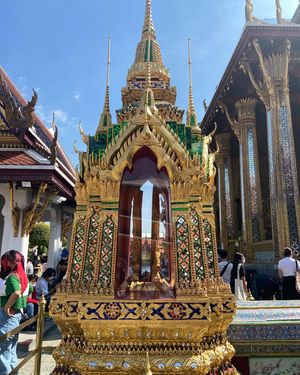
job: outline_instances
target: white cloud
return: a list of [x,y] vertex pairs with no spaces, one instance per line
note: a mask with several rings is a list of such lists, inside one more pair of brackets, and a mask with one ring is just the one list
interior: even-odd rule
[[68,116],[66,112],[60,109],[57,109],[53,111],[55,113],[55,117],[58,122],[60,122],[64,123],[68,122]]
[[51,121],[52,117],[52,115],[47,112],[47,114],[45,111],[43,107],[43,106],[38,104],[38,105],[35,106],[35,111],[39,118],[45,123],[47,123]]
[[45,124],[47,124],[51,125],[52,123],[53,112],[54,112],[56,121],[58,124],[61,123],[67,123],[68,121],[68,113],[61,109],[56,109],[52,111],[46,110],[44,109],[42,105],[36,105],[35,110],[36,113]]
[[25,84],[20,90],[21,95],[26,98],[29,94],[29,91],[27,86]]
[[75,94],[74,97],[74,99],[79,100],[80,98],[80,94]]

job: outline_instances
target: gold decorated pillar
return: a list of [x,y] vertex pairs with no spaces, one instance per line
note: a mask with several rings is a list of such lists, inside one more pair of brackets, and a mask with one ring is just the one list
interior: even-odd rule
[[280,252],[286,246],[291,246],[297,250],[299,247],[299,225],[300,221],[298,179],[297,175],[295,149],[292,122],[289,89],[288,68],[289,64],[291,43],[287,39],[284,52],[265,57],[262,52],[258,40],[254,40],[253,44],[259,58],[260,69],[263,76],[263,83],[258,84],[253,74],[250,64],[246,62],[242,62],[242,67],[248,74],[257,92],[265,105],[267,114],[267,123],[269,166],[270,202],[271,209],[272,229],[275,253],[276,258],[280,257]]
[[234,215],[233,194],[232,171],[231,148],[231,133],[220,133],[215,136],[219,149],[219,152],[216,159],[216,163],[218,170],[218,189],[219,211],[220,233],[221,244],[223,248],[228,249],[228,240],[235,238],[235,222]]
[[240,128],[240,159],[241,187],[243,211],[243,227],[244,239],[246,242],[246,249],[247,251],[249,248],[248,255],[253,261],[253,243],[264,239],[264,228],[263,217],[262,200],[260,179],[257,142],[256,129],[256,123],[255,112],[256,100],[251,98],[240,99],[235,105],[238,113],[238,120]]
[[238,115],[238,120],[234,119],[230,116],[226,107],[222,103],[221,107],[225,112],[232,128],[239,141],[240,159],[240,172],[241,190],[242,212],[242,226],[244,246],[243,250],[247,255],[248,260],[253,260],[253,243],[262,240],[264,236],[263,214],[261,192],[259,168],[256,131],[255,108],[256,104],[256,100],[251,98],[244,98],[235,103]]

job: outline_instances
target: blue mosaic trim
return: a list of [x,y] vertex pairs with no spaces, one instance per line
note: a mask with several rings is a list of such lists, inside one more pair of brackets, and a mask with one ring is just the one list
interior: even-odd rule
[[92,307],[90,303],[82,303],[79,314],[79,319],[84,320],[157,320],[207,320],[207,309],[209,309],[208,305],[204,304],[178,303],[144,303],[146,302],[136,303],[113,302],[109,303],[96,303]]
[[237,307],[240,308],[255,308],[253,309],[262,308],[289,308],[296,307],[300,309],[300,300],[262,300],[260,301],[237,301]]
[[300,323],[300,301],[296,300],[292,301],[288,300],[283,300],[281,301],[237,301],[237,312],[234,318],[234,323],[242,322],[252,324],[250,323],[257,324],[267,322],[281,321],[294,320],[292,321],[299,320]]
[[73,301],[67,301],[63,304],[55,300],[55,297],[51,304],[51,309],[55,315],[57,313],[62,313],[68,318],[77,318],[81,320],[156,320],[174,320],[178,321],[193,320],[210,320],[210,307],[208,303],[195,303],[173,302],[160,303],[146,302],[97,302],[93,303]]
[[240,341],[253,341],[258,342],[262,340],[274,341],[274,340],[278,341],[293,340],[297,341],[299,344],[300,330],[300,325],[290,324],[281,324],[265,325],[231,325],[228,330],[228,336],[229,340],[233,343]]
[[[275,355],[287,355],[291,356],[300,355],[300,345],[290,344],[278,344],[280,345],[274,344],[256,344],[250,345],[244,345],[236,344],[234,345],[236,353],[236,356],[240,356],[251,355],[255,354],[261,356],[270,355],[274,354]],[[289,375],[295,375],[297,374],[289,373]]]
[[252,309],[238,310],[236,315],[234,318],[234,322],[256,322],[261,323],[269,321],[276,321],[299,320],[300,323],[300,309],[290,308],[283,309],[262,309],[254,310]]

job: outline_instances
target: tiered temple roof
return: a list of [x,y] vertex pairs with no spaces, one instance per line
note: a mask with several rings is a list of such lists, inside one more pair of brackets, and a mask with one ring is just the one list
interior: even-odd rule
[[32,100],[28,103],[20,93],[2,67],[0,67],[0,171],[0,182],[15,181],[13,182],[27,181],[38,184],[42,181],[50,183],[63,195],[70,199],[74,197],[75,172],[73,167],[57,140],[57,129],[54,122],[50,131],[34,112],[34,108],[38,96],[34,93]]
[[123,108],[116,111],[117,117],[117,124],[112,124],[109,103],[109,84],[110,44],[108,50],[108,66],[104,106],[95,135],[86,135],[81,128],[83,142],[87,145],[87,159],[94,161],[101,158],[107,149],[116,143],[121,133],[128,132],[128,126],[132,119],[137,116],[144,91],[146,87],[148,73],[150,74],[149,83],[155,102],[155,107],[160,118],[165,124],[167,128],[190,154],[196,152],[201,156],[203,148],[203,138],[201,134],[194,105],[192,91],[191,66],[190,47],[189,50],[189,95],[186,125],[183,121],[184,111],[175,105],[176,95],[176,88],[170,86],[170,75],[163,63],[160,47],[156,39],[156,35],[152,17],[151,0],[147,0],[146,5],[145,16],[141,40],[137,46],[135,60],[128,73],[126,87],[122,89]]

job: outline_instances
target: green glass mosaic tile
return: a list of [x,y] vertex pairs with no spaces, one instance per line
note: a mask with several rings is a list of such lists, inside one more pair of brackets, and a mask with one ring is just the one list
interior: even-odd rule
[[113,137],[115,138],[119,135],[120,131],[120,125],[116,124],[114,125],[113,126]]
[[185,127],[186,139],[186,146],[188,150],[191,150],[192,148],[192,137],[191,128],[189,127]]
[[181,141],[181,142],[185,144],[186,140],[185,139],[185,125],[183,124],[178,124],[177,126],[178,132],[179,133],[177,133]]
[[107,115],[105,112],[103,115],[103,126],[106,127],[107,125]]
[[114,129],[110,128],[106,131],[108,131],[107,144],[110,144],[112,141],[112,136],[113,130]]
[[177,123],[175,122],[169,122],[167,123],[172,130],[176,133],[177,133]]
[[[147,62],[148,60],[148,50],[149,48],[148,43],[149,43],[147,39],[146,44],[144,56],[144,61]],[[153,61],[153,43],[154,42],[150,41],[150,61]]]
[[198,143],[198,134],[197,133],[193,133],[192,131],[192,143]]

